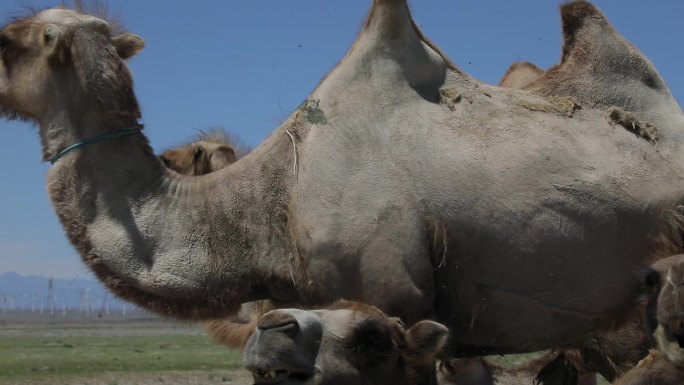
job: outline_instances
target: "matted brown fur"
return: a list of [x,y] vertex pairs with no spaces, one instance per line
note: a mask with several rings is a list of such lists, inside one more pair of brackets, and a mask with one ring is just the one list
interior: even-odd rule
[[209,335],[213,341],[219,344],[235,348],[244,348],[247,342],[254,332],[257,324],[258,317],[254,317],[249,322],[243,323],[237,321],[223,320],[209,321],[205,323],[205,327]]

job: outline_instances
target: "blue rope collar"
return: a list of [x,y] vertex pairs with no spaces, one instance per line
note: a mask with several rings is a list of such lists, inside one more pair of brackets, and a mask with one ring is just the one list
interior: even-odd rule
[[96,143],[130,135],[141,131],[141,128],[131,128],[117,131],[110,133],[89,138],[77,143],[71,145],[67,147],[56,155],[50,159],[51,164],[55,164],[59,159],[71,152],[77,149]]

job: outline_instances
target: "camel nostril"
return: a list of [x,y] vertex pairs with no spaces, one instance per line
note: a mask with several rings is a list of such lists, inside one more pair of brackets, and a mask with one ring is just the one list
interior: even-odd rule
[[267,330],[291,334],[296,332],[299,328],[298,322],[295,317],[287,313],[280,311],[271,311],[262,317],[257,324],[257,328],[263,331]]

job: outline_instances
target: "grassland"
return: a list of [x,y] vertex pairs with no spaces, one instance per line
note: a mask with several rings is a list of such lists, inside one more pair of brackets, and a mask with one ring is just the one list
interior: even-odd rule
[[10,320],[5,319],[0,322],[0,384],[94,384],[113,385],[136,384],[249,384],[247,373],[240,368],[240,352],[213,344],[197,325],[177,324],[152,317],[122,318],[117,319],[40,317],[26,314]]

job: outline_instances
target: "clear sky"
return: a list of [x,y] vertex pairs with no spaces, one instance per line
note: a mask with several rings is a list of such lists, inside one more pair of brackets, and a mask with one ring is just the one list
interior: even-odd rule
[[[147,135],[157,152],[183,142],[201,129],[225,127],[253,146],[258,145],[314,88],[320,80],[344,55],[355,37],[370,6],[370,0],[263,0],[241,1],[209,0],[109,0],[110,13],[119,17],[131,31],[146,39],[146,49],[130,61]],[[412,6],[414,17],[425,33],[462,69],[484,82],[497,83],[512,62],[527,59],[546,69],[559,61],[561,50],[561,31],[557,0],[415,0]],[[88,274],[79,257],[66,239],[53,211],[46,192],[45,173],[49,166],[42,163],[37,129],[26,123],[0,121],[3,147],[0,153],[3,179],[0,183],[0,274],[8,271],[59,277],[83,276]],[[600,7],[620,32],[651,59],[681,104],[684,96],[684,75],[680,74],[684,53],[684,0],[635,1],[596,0],[595,4]],[[61,2],[57,0],[0,0],[0,19],[3,23],[26,5],[41,9]]]

